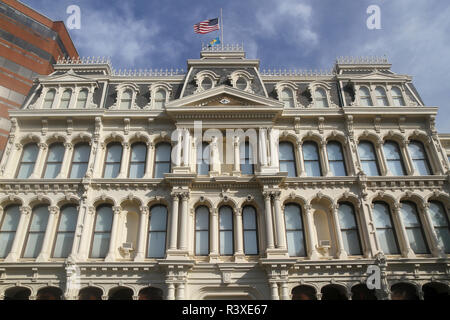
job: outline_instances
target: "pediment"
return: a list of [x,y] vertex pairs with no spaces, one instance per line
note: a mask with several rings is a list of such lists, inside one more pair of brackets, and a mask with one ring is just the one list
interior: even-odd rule
[[76,74],[72,69],[67,72],[63,74],[60,75],[50,76],[47,77],[40,82],[44,83],[92,83],[96,83],[96,81],[90,78],[82,76],[78,74]]
[[277,100],[265,97],[226,86],[220,86],[208,90],[173,101],[167,104],[165,108],[193,107],[191,108],[200,107],[223,108],[232,107],[257,107],[280,108],[284,107],[283,103]]
[[352,79],[356,81],[403,81],[408,80],[406,76],[402,75],[390,74],[383,73],[378,71],[374,71],[373,73],[356,76],[353,76]]

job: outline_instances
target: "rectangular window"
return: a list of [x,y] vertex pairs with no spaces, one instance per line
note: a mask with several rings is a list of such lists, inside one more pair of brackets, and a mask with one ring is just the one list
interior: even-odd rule
[[81,143],[83,144],[77,144],[74,149],[70,178],[79,178],[79,179],[84,177],[87,171],[89,160],[91,148],[90,148],[89,144]]
[[75,206],[67,206],[61,210],[59,224],[57,232],[53,255],[56,258],[67,258],[71,252],[76,229],[78,213]]
[[20,213],[19,206],[13,205],[6,208],[3,218],[0,225],[0,258],[6,258],[10,251],[15,237],[20,218]]
[[39,207],[36,207],[33,211],[27,239],[23,255],[24,258],[36,258],[41,251],[44,238],[47,226],[49,214],[47,206],[43,206]]

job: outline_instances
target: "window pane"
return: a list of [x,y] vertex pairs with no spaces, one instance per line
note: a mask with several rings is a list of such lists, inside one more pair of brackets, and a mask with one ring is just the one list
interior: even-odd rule
[[375,203],[373,211],[373,217],[376,229],[377,237],[382,251],[387,254],[395,254],[399,253],[394,232],[391,221],[389,208],[386,204],[382,203]]
[[132,146],[131,159],[132,162],[141,162],[146,160],[147,150],[147,149],[146,145],[142,143],[137,143],[139,144],[135,144]]
[[38,144],[32,143],[27,145],[26,145],[23,150],[23,154],[22,156],[21,163],[17,176],[17,178],[28,178],[33,172],[35,164],[39,149],[37,145]]
[[361,251],[360,243],[357,230],[345,230],[341,232],[342,234],[343,241],[344,247],[346,251],[349,255],[358,255],[362,254],[362,249]]
[[7,208],[4,214],[3,222],[1,226],[0,231],[14,231],[14,233],[17,229],[20,218],[20,215],[19,206],[15,205],[14,205],[7,207]]
[[253,166],[254,165],[250,164],[241,163],[240,168],[241,166],[241,173],[244,174],[252,174],[254,173]]
[[219,227],[221,230],[226,229],[232,229],[233,227],[233,217],[232,210],[229,206],[225,206],[220,208],[220,212]]
[[156,150],[156,161],[170,161],[171,159],[171,145],[167,143],[161,143],[157,145]]
[[106,159],[107,162],[119,162],[121,161],[122,153],[122,146],[119,144],[114,144],[116,143],[108,145],[108,149]]
[[150,231],[166,231],[167,219],[167,208],[164,206],[157,205],[159,206],[154,206],[151,208],[150,225]]
[[197,208],[196,213],[196,230],[208,230],[209,228],[209,212],[208,208],[204,206],[201,206]]
[[69,206],[64,208],[61,212],[61,214],[58,231],[68,231],[73,232],[77,229],[76,228],[78,213],[76,207],[72,206]]
[[45,234],[42,232],[40,233],[35,233],[29,234],[28,238],[23,257],[26,258],[36,258],[40,252],[41,250],[44,237]]
[[0,258],[6,258],[10,251],[15,237],[15,232],[0,232]]
[[320,163],[317,161],[305,161],[305,169],[307,176],[312,176],[310,177],[317,176],[321,176],[321,172]]
[[164,173],[170,173],[170,163],[156,163],[155,166],[155,178],[164,178]]
[[360,102],[362,106],[369,106],[373,105],[370,97],[370,93],[368,89],[365,87],[361,87],[359,90]]
[[376,162],[372,161],[365,161],[363,162],[362,163],[362,169],[367,176],[378,176],[380,175],[379,172]]
[[244,250],[246,255],[251,255],[258,254],[257,240],[257,236],[256,231],[244,231]]
[[286,229],[303,229],[301,216],[300,209],[297,205],[289,205],[289,204],[285,206],[285,219]]
[[87,162],[89,161],[90,153],[90,146],[87,144],[78,144],[75,146],[73,160],[75,162]]
[[243,77],[239,77],[237,81],[236,82],[236,87],[241,90],[245,90],[247,86],[247,82]]
[[145,172],[145,163],[132,163],[130,164],[130,168],[129,177],[132,178],[141,178],[144,176]]
[[428,164],[426,160],[414,160],[413,162],[417,171],[418,171],[419,175],[431,175],[431,172],[429,168]]
[[314,142],[307,142],[303,144],[303,154],[304,160],[319,160],[319,156],[317,146]]
[[377,100],[377,105],[380,106],[388,106],[388,101],[386,95],[386,93],[384,89],[380,87],[376,87],[375,89],[375,93]]
[[232,255],[233,253],[233,232],[231,231],[220,231],[220,254],[223,255]]
[[288,173],[288,177],[295,177],[297,176],[296,171],[295,162],[293,161],[280,161],[280,172],[286,172]]
[[57,234],[56,239],[56,240],[53,257],[57,258],[65,258],[69,256],[72,250],[72,248],[74,237],[74,233],[60,233],[62,234]]
[[209,164],[210,162],[209,157],[210,159],[209,151],[210,153],[209,144],[204,142],[203,142],[200,149],[200,147],[197,148],[197,173],[200,175],[208,175],[209,173]]
[[93,258],[102,258],[106,257],[107,254],[109,249],[110,235],[109,233],[101,233],[97,234],[94,234],[91,256]]
[[46,170],[44,176],[45,179],[55,179],[60,172],[61,168],[61,163],[49,163],[48,165],[47,163]]
[[336,142],[329,142],[327,145],[327,149],[328,159],[331,160],[344,160],[341,148],[340,143]]
[[405,105],[402,94],[400,89],[396,87],[392,87],[391,90],[391,92],[393,100],[394,106],[403,106]]
[[417,254],[423,254],[428,253],[428,250],[422,233],[421,228],[412,228],[406,230],[407,236],[412,250]]
[[105,167],[104,174],[104,178],[116,178],[118,175],[120,171],[120,164],[114,163],[112,164],[106,164]]
[[362,170],[369,176],[379,176],[380,174],[377,163],[377,159],[375,153],[372,143],[365,141],[363,141],[359,143],[358,148],[358,152],[361,162]]
[[441,203],[433,201],[429,203],[429,209],[428,211],[434,227],[448,227],[448,223],[445,210]]
[[246,229],[256,229],[256,213],[254,208],[249,206],[243,208],[243,228]]
[[387,254],[398,254],[399,252],[396,244],[395,239],[394,231],[391,229],[379,229],[381,230],[377,230],[377,235],[380,246],[382,251]]
[[288,252],[291,257],[303,256],[307,255],[305,253],[304,243],[303,232],[301,231],[287,231],[286,236],[287,234],[287,240]]
[[103,206],[99,208],[98,207],[97,213],[95,229],[95,231],[100,232],[106,232],[111,231],[113,217],[112,208],[108,206]]
[[47,206],[40,206],[42,207],[38,207],[33,210],[33,214],[32,221],[30,227],[30,232],[45,232],[47,225],[49,215],[48,208]]
[[377,228],[390,228],[392,227],[389,210],[388,206],[384,204],[378,203],[377,202],[374,206],[373,213],[373,217],[376,229]]
[[292,143],[288,142],[280,142],[279,145],[279,160],[295,160]]
[[208,208],[204,206],[201,206],[196,209],[195,224],[196,233],[195,236],[196,237],[195,250],[196,255],[205,255],[209,254],[209,212]]
[[196,245],[195,254],[198,255],[208,255],[209,253],[209,232],[207,231],[196,231]]
[[80,91],[78,95],[77,106],[77,108],[85,108],[87,100],[88,92],[86,89],[84,89]]
[[85,175],[87,170],[88,164],[86,163],[76,163],[72,165],[70,178],[83,178]]
[[333,175],[336,176],[346,176],[346,169],[343,161],[334,161],[329,163],[330,169]]
[[340,204],[338,209],[339,215],[339,221],[341,229],[355,229],[357,228],[356,221],[353,208],[352,206],[345,204]]
[[163,258],[165,255],[166,237],[166,233],[164,232],[150,232],[149,236],[148,253],[148,257],[153,258]]
[[212,86],[212,81],[209,77],[205,77],[201,83],[201,87],[205,90],[210,89]]
[[315,103],[316,107],[328,107],[328,105],[327,96],[325,90],[324,90],[320,88],[315,90]]
[[54,100],[55,94],[55,90],[49,90],[46,95],[44,101],[43,109],[50,109],[52,106]]
[[316,143],[312,142],[307,142],[303,144],[303,155],[305,167],[305,169],[307,176],[321,176],[321,170],[318,151]]
[[387,162],[388,167],[392,174],[395,175],[400,176],[405,175],[405,170],[404,170],[401,156],[397,143],[390,141],[386,141],[383,146],[385,155]]
[[420,175],[431,175],[431,170],[429,166],[428,159],[422,143],[418,141],[411,141],[409,144],[408,148],[416,170],[417,170]]
[[447,253],[450,253],[450,231],[447,226],[447,228],[437,228],[435,229],[438,240],[441,247],[445,249],[443,250]]
[[60,108],[65,109],[67,109],[69,107],[71,95],[72,94],[71,90],[65,90],[62,95],[61,100]]

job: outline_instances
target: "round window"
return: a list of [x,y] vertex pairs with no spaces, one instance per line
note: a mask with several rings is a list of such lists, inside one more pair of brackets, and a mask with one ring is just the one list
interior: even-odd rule
[[207,78],[204,78],[201,84],[201,87],[205,90],[212,88],[212,80],[210,78],[206,77]]
[[245,90],[247,86],[247,82],[243,77],[239,77],[237,81],[236,82],[236,87],[241,90]]

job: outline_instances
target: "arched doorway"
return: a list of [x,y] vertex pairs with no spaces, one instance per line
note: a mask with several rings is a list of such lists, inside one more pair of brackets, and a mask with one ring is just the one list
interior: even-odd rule
[[163,300],[163,292],[161,289],[153,287],[146,287],[148,288],[143,288],[139,293],[139,300]]
[[294,288],[293,287],[292,294],[292,300],[317,300],[316,295],[316,291],[313,287],[305,285],[301,285]]
[[87,287],[80,290],[79,295],[79,300],[102,300],[102,295],[103,293],[101,289],[94,287]]
[[365,284],[360,284],[353,286],[351,290],[352,294],[352,300],[377,300],[374,289],[370,290],[368,288]]
[[62,290],[56,287],[47,287],[40,289],[38,292],[36,300],[62,300],[63,293]]
[[130,288],[120,287],[116,287],[118,288],[111,289],[109,295],[109,300],[133,300],[133,292]]
[[434,282],[433,282],[425,284],[422,288],[423,293],[424,297],[424,300],[430,300],[449,301],[450,299],[449,290],[448,286],[442,283]]
[[391,300],[419,300],[419,298],[417,294],[416,288],[414,285],[407,283],[396,283],[398,284],[394,284],[391,288]]
[[4,300],[29,300],[29,296],[31,295],[31,290],[27,288],[21,287],[13,287],[11,288],[10,288],[5,291],[5,295]]
[[327,285],[321,289],[322,296],[322,300],[348,300],[345,288],[341,286],[335,285]]

